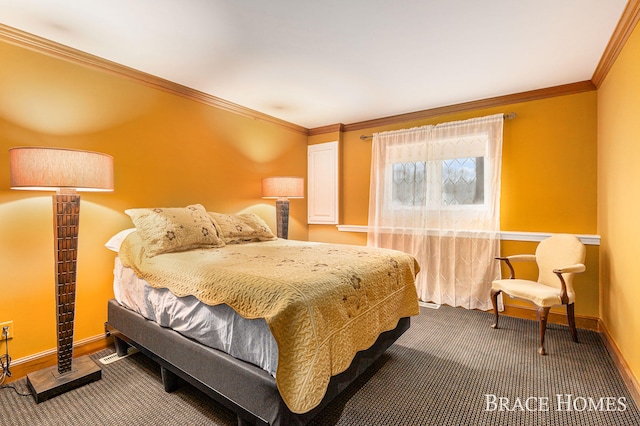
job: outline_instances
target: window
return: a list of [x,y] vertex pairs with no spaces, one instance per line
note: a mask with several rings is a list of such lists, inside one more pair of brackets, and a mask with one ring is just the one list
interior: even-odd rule
[[434,186],[435,192],[431,197],[437,200],[438,207],[469,205],[484,205],[484,157],[464,157],[430,162],[404,162],[391,164],[393,182],[391,187],[392,197],[392,204],[397,207],[414,207],[427,205],[427,184],[426,177],[428,173],[428,168],[440,168],[439,173],[438,185]]
[[415,206],[421,206],[425,204],[426,184],[425,174],[426,162],[403,162],[392,164],[393,174],[392,172],[393,180],[391,191],[392,191],[392,204],[395,206],[404,206],[408,207]]
[[456,205],[473,205],[484,204],[484,157],[473,157],[469,158],[460,158],[445,160],[442,161],[442,182],[441,186],[442,204],[447,206]]
[[500,255],[500,180],[503,115],[497,114],[492,116],[374,134],[372,149],[367,245],[402,250],[412,254],[420,264],[422,272],[416,277],[416,289],[421,300],[477,309],[491,309],[490,284],[501,272],[493,258]]

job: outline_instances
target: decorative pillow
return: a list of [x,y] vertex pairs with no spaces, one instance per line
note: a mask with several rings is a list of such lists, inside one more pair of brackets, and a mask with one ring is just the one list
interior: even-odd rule
[[147,250],[148,256],[154,256],[159,254],[186,250],[198,247],[219,247],[224,246],[224,242],[218,237],[217,231],[210,217],[202,205],[198,204],[180,208],[154,208],[130,209],[125,211],[131,218]]
[[238,243],[254,241],[263,241],[276,240],[277,238],[262,219],[253,213],[237,214],[224,214],[212,212],[207,212],[212,219],[220,235],[225,243]]
[[117,253],[119,250],[121,245],[124,240],[128,235],[137,230],[134,228],[129,228],[119,232],[109,239],[105,245],[105,247]]

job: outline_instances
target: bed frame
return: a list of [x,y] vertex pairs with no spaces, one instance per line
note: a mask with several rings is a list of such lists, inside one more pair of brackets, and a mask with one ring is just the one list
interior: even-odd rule
[[115,347],[119,356],[125,355],[129,346],[133,346],[160,365],[162,381],[166,392],[171,392],[178,387],[180,377],[235,413],[239,426],[250,425],[304,425],[314,417],[332,400],[379,358],[410,326],[410,318],[402,318],[395,329],[382,333],[371,348],[358,352],[348,369],[330,380],[326,394],[319,406],[304,414],[295,414],[288,409],[279,394],[274,378],[261,368],[234,358],[223,352],[207,347],[172,330],[161,326],[124,307],[113,299],[108,302],[108,315],[107,328],[114,337]]

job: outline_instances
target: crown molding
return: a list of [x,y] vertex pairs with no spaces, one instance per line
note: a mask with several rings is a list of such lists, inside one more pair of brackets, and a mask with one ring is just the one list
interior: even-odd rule
[[366,129],[377,127],[426,119],[438,116],[507,105],[521,102],[532,101],[553,97],[597,90],[591,81],[584,81],[568,84],[496,97],[418,111],[409,113],[385,117],[348,124],[339,124],[308,129],[309,135],[315,135],[337,131],[338,127],[344,132]]
[[[377,127],[430,118],[447,114],[451,114],[475,110],[502,106],[510,104],[543,99],[553,97],[578,93],[595,90],[595,86],[589,81],[582,81],[563,85],[495,97],[418,111],[409,113],[391,116],[348,124],[344,125],[344,131],[352,131]],[[315,132],[317,129],[310,129],[309,132]]]
[[271,123],[308,136],[308,129],[303,127],[274,117],[208,94],[170,81],[81,51],[5,25],[0,23],[0,40],[60,59],[103,71],[136,81],[141,84],[227,111],[250,118]]
[[313,136],[317,135],[330,133],[337,132],[343,132],[344,130],[344,124],[340,123],[329,125],[328,125],[311,129],[309,129],[309,136]]
[[617,25],[611,38],[591,79],[597,89],[601,86],[624,46],[640,19],[640,0],[629,0],[625,9],[622,14],[621,18]]

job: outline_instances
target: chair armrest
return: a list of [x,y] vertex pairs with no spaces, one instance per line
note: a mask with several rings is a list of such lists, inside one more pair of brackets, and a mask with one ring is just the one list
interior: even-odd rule
[[586,268],[584,264],[576,264],[569,266],[555,269],[552,271],[556,274],[569,273],[580,273],[585,272]]
[[510,271],[510,275],[509,279],[515,279],[515,272],[513,267],[510,261],[535,261],[537,256],[530,254],[521,254],[519,255],[512,255],[504,257],[496,257],[495,259],[505,262],[508,267]]
[[520,254],[518,255],[513,255],[505,257],[507,258],[511,261],[536,261],[536,256],[533,254]]
[[562,275],[564,273],[579,273],[583,272],[587,269],[584,264],[577,264],[569,266],[555,269],[552,271],[557,275],[561,282],[561,300],[563,304],[568,303],[568,298],[565,280]]

